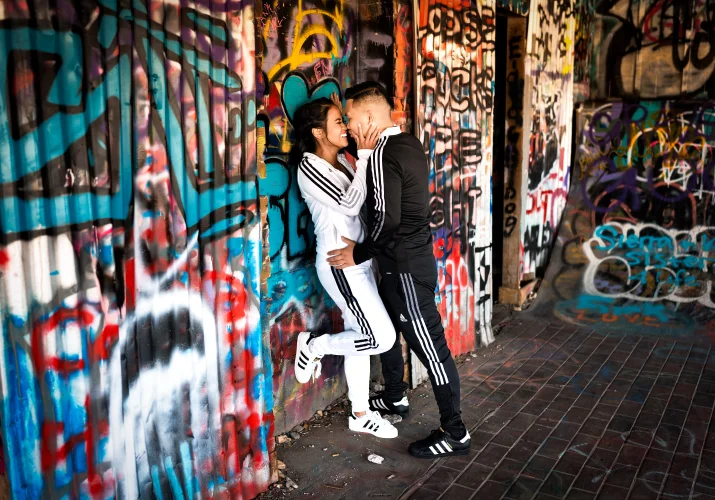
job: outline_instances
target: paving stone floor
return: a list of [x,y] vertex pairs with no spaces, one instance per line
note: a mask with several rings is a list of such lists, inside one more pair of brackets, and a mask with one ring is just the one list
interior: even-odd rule
[[[400,437],[387,441],[347,434],[343,415],[329,428],[310,429],[292,448],[279,449],[278,457],[287,463],[286,473],[300,483],[300,489],[279,494],[284,497],[344,498],[477,499],[483,500],[522,499],[715,499],[715,427],[712,423],[715,403],[715,353],[708,344],[696,344],[676,339],[645,335],[624,336],[535,320],[522,313],[503,329],[496,342],[459,366],[462,383],[462,412],[473,436],[470,455],[423,462],[406,454],[407,444],[439,425],[429,383],[411,394],[411,417],[398,425]],[[380,467],[364,459],[373,452],[383,455],[387,461]],[[340,450],[340,457],[331,459],[331,451]],[[316,454],[323,446],[330,451]]]
[[496,353],[479,364],[472,362],[462,376],[464,421],[480,421],[472,428],[472,450],[468,456],[437,460],[401,497],[417,500],[436,499],[596,499],[715,499],[715,428],[712,423],[715,400],[715,353],[710,346],[657,337],[612,335],[574,327],[527,320],[510,328],[496,341],[502,344]]

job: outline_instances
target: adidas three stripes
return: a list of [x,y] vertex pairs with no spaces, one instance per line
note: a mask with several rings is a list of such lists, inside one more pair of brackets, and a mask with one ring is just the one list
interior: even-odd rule
[[389,316],[379,296],[371,261],[359,265],[341,270],[333,268],[326,264],[316,264],[317,273],[322,285],[342,312],[345,331],[330,335],[323,335],[311,341],[311,348],[314,352],[325,355],[345,355],[345,372],[348,384],[349,396],[355,413],[368,410],[370,360],[369,355],[383,353],[394,345],[396,334]]

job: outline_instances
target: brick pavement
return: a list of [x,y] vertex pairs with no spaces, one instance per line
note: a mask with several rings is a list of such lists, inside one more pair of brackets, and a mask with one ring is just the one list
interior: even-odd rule
[[[286,474],[298,482],[299,490],[272,489],[264,498],[296,498],[347,499],[356,498],[467,499],[626,499],[715,499],[715,427],[712,422],[715,399],[715,353],[708,345],[651,336],[609,335],[565,325],[532,320],[523,312],[504,328],[494,343],[457,367],[462,379],[462,405],[465,422],[471,427],[473,448],[468,456],[430,461],[412,459],[406,452],[407,445],[438,425],[438,418],[429,383],[411,393],[411,417],[397,426],[401,436],[390,441],[348,432],[344,413],[333,413],[319,425],[311,425],[298,442],[278,448],[278,457],[287,464]],[[365,459],[370,452],[385,456],[384,465],[373,465]]]
[[715,428],[712,423],[715,400],[715,353],[708,344],[694,344],[667,338],[611,335],[559,324],[533,321],[522,317],[497,338],[495,352],[486,359],[461,365],[463,414],[467,423],[472,425],[472,450],[468,456],[438,459],[400,497],[416,500],[443,499],[596,499],[715,499]]

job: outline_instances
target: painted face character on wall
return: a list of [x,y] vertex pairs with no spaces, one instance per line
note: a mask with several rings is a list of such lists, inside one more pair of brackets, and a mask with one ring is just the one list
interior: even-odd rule
[[336,149],[340,150],[348,146],[347,128],[344,122],[340,111],[337,106],[331,106],[327,114],[324,126],[321,128],[313,128],[312,132],[316,140],[318,148],[325,150]]

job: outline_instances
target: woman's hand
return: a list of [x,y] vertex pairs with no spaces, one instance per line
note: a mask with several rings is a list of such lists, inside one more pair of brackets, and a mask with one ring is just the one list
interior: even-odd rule
[[376,145],[380,135],[380,130],[376,126],[372,122],[364,133],[361,124],[358,125],[358,136],[356,140],[358,150],[362,149],[366,149],[373,150]]
[[332,93],[330,98],[333,103],[337,106],[340,111],[341,116],[343,115],[342,102],[340,96],[336,93]]

